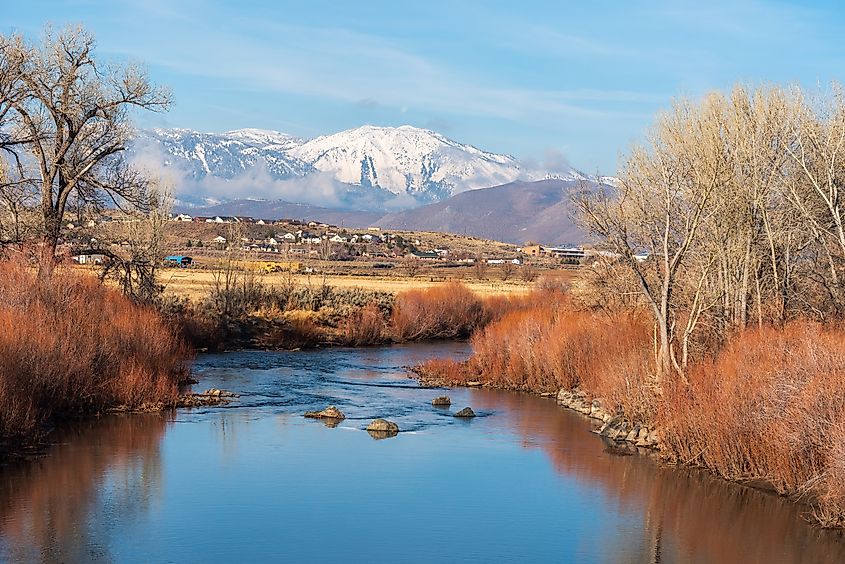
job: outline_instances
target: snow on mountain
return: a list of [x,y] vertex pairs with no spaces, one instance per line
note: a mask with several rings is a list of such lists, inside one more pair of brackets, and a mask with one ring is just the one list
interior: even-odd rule
[[293,149],[290,154],[310,164],[319,170],[332,173],[338,181],[365,186],[377,186],[396,194],[408,193],[421,200],[436,201],[466,190],[502,184],[523,176],[525,172],[513,157],[485,152],[469,145],[460,144],[432,131],[406,126],[396,128],[388,127],[363,126],[358,128],[316,138]]
[[[256,129],[243,129],[222,133],[205,133],[184,129],[158,129],[142,132],[133,150],[136,154],[157,159],[166,166],[174,166],[194,184],[192,189],[201,189],[202,180],[213,180],[219,188],[219,180],[249,179],[249,183],[277,183],[290,193],[292,184],[304,184],[309,178],[321,178],[319,185],[326,191],[324,179],[329,179],[335,191],[344,192],[344,197],[370,195],[369,204],[394,200],[406,206],[438,201],[467,190],[496,186],[519,180],[540,180],[552,178],[566,180],[586,178],[574,169],[554,173],[526,168],[512,156],[486,152],[470,145],[458,143],[432,131],[409,126],[379,127],[368,125],[305,141],[283,133]],[[272,186],[255,186],[263,197],[272,196]],[[232,198],[256,195],[237,193]],[[255,175],[256,167],[267,174]]]
[[289,151],[301,144],[302,140],[283,133],[254,129],[243,129],[222,133],[204,133],[186,129],[154,129],[141,132],[133,148],[133,152],[158,155],[165,166],[175,166],[194,180],[199,180],[207,176],[228,179],[237,177],[260,163],[266,166],[271,176],[277,179],[285,179],[304,176],[314,170],[309,165],[289,155]]

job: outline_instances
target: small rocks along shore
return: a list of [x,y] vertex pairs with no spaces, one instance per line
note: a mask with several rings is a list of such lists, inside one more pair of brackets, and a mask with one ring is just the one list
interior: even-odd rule
[[557,394],[557,403],[562,406],[579,412],[590,417],[601,421],[602,425],[596,432],[602,436],[618,442],[626,442],[638,447],[659,449],[659,435],[657,431],[646,426],[630,422],[620,410],[612,412],[606,408],[603,401],[597,398],[590,399],[586,393],[577,389],[571,391],[562,389]]
[[[551,392],[539,392],[523,389],[514,390],[531,393],[550,398],[554,397],[560,406],[570,409],[602,422],[601,426],[595,432],[618,443],[623,443],[638,447],[659,450],[660,446],[660,436],[658,431],[642,424],[630,421],[621,410],[612,410],[601,398],[592,398],[585,392],[576,388],[572,390],[561,389],[557,393]],[[421,385],[428,387],[449,387],[461,385],[446,381],[418,367],[414,367],[410,369],[413,378],[417,379]],[[493,386],[485,382],[473,380],[461,384],[466,387],[489,387],[505,389],[512,389],[498,386]]]
[[193,393],[183,394],[179,396],[176,403],[176,407],[184,408],[226,405],[233,399],[239,397],[238,394],[225,390],[212,388],[202,393]]

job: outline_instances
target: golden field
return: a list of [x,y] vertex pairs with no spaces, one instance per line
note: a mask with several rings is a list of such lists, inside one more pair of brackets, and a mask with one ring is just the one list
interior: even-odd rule
[[[447,284],[449,279],[442,277],[421,276],[415,277],[399,276],[364,276],[329,274],[298,274],[281,272],[277,273],[256,275],[262,283],[268,286],[279,286],[288,284],[320,286],[324,284],[339,288],[363,288],[368,290],[395,293],[407,290],[428,288]],[[161,272],[160,280],[165,286],[165,293],[188,297],[193,300],[206,296],[214,285],[215,273],[211,270],[189,269],[168,269]],[[518,280],[471,280],[461,279],[462,283],[475,293],[481,295],[526,294],[534,283]]]

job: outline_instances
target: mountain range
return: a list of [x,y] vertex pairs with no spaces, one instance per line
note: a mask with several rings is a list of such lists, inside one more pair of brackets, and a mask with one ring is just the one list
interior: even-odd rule
[[485,189],[463,192],[444,201],[404,211],[387,214],[373,224],[385,229],[397,229],[417,231],[437,231],[463,234],[517,244],[523,244],[530,241],[556,245],[577,244],[585,241],[585,234],[573,220],[571,197],[576,191],[595,186],[584,181],[568,181],[552,179],[536,182],[519,181]]
[[586,178],[573,168],[551,171],[525,165],[512,156],[484,151],[470,145],[459,143],[433,131],[409,126],[379,127],[368,125],[308,140],[273,131],[244,129],[220,133],[204,133],[186,129],[154,129],[141,132],[131,150],[132,157],[156,166],[164,166],[176,177],[177,197],[186,204],[216,203],[241,197],[280,199],[330,207],[375,210],[405,209],[443,200],[464,191],[500,185],[519,180],[539,180],[553,178],[572,180]]
[[548,170],[526,165],[512,156],[484,151],[471,145],[459,143],[433,131],[408,126],[378,127],[369,125],[307,140],[275,131],[243,129],[221,133],[205,133],[187,129],[154,129],[141,132],[130,149],[130,157],[140,164],[162,169],[176,187],[177,209],[196,215],[244,215],[268,219],[285,218],[312,219],[351,227],[378,226],[388,229],[443,231],[471,235],[520,244],[530,240],[551,244],[576,243],[586,238],[570,219],[570,193],[579,186],[596,185],[594,180],[572,168]]

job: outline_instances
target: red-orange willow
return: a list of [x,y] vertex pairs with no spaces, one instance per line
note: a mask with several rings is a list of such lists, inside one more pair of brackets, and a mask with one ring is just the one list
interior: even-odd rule
[[27,267],[0,262],[0,442],[34,439],[52,417],[95,412],[112,407],[138,408],[146,405],[174,403],[178,393],[178,381],[184,374],[186,360],[189,354],[172,328],[165,324],[153,310],[135,304],[116,291],[102,286],[95,279],[57,271],[49,281],[39,281]]

